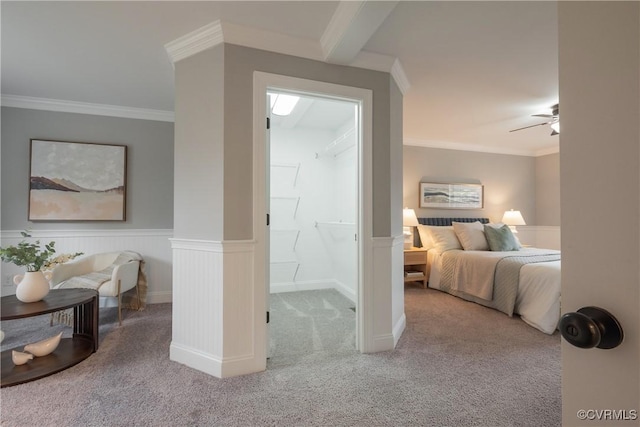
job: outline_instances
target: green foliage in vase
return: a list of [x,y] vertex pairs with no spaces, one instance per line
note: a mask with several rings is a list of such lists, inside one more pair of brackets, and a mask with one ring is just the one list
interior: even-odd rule
[[[0,248],[0,257],[2,261],[12,263],[18,266],[25,266],[28,272],[32,272],[39,271],[43,266],[55,252],[55,243],[53,241],[41,248],[39,239],[31,244],[24,240],[16,246],[9,246],[5,248]],[[20,234],[25,238],[32,237],[25,230]]]

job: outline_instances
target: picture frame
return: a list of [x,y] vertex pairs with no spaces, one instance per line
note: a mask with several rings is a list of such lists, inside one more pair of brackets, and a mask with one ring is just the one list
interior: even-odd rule
[[123,145],[82,142],[57,141],[40,139],[30,139],[30,167],[28,221],[126,221],[126,189],[127,147]]
[[457,183],[436,183],[424,182],[420,184],[420,208],[450,209],[482,209],[484,200],[483,189],[483,184]]

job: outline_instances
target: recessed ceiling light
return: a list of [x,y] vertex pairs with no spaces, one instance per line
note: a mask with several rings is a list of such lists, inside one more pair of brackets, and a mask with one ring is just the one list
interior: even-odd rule
[[272,114],[280,116],[287,116],[292,112],[300,98],[298,96],[281,94],[271,94],[270,100],[271,106],[271,110]]

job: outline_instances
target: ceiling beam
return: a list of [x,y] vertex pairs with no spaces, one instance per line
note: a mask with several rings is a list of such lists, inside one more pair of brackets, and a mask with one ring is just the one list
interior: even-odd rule
[[350,64],[357,56],[368,41],[395,7],[399,1],[362,1],[341,1],[320,40],[325,61],[338,64]]

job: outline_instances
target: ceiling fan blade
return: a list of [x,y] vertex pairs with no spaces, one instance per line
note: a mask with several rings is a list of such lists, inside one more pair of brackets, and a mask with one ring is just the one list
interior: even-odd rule
[[554,115],[550,114],[535,114],[531,116],[534,117],[538,117],[551,118],[555,117]]
[[511,130],[508,132],[513,132],[517,131],[534,127],[545,125],[549,124],[551,122],[543,122],[545,123],[541,123],[524,127],[516,129]]

